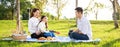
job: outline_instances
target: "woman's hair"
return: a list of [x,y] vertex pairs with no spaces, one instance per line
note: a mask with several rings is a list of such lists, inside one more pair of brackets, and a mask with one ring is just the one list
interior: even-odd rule
[[38,10],[40,10],[38,8],[34,8],[33,10],[32,8],[31,16],[29,17],[33,17],[35,15],[33,13],[37,11]]
[[[41,21],[42,23],[42,19],[43,19],[47,16],[42,16],[38,24],[38,26]],[[48,23],[46,21],[45,25],[47,29],[48,27]]]

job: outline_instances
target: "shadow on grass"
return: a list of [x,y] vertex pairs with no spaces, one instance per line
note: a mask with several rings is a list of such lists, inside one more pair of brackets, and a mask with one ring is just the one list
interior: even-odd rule
[[112,29],[107,30],[107,32],[110,32],[116,29],[114,28],[110,28]]
[[119,42],[120,42],[120,38],[116,39],[107,43],[101,46],[104,47],[113,47],[114,43]]
[[61,30],[68,29],[68,26],[67,28],[65,27],[63,28],[59,28],[55,30]]
[[[21,42],[11,41],[6,41],[0,40],[0,46],[3,47],[15,47],[21,44]],[[23,42],[22,41],[22,43],[23,43]]]
[[115,22],[111,21],[102,21],[96,20],[98,21],[93,20],[89,22],[93,23],[91,24],[113,24]]
[[70,28],[76,27],[76,25],[69,25],[71,26],[67,26],[62,28],[55,29],[57,30],[61,30],[68,29],[69,32]]
[[[30,46],[28,47],[33,47],[33,46],[37,47],[35,46],[40,47],[73,47],[77,45],[77,46],[81,46],[82,44],[82,46],[87,44],[87,46],[91,45],[95,46],[99,44],[100,43],[95,44],[97,43],[89,42],[86,43],[84,42],[77,43],[73,42],[65,42],[67,43],[63,42],[48,42],[42,43],[36,42],[25,42],[11,41],[6,41],[0,40],[0,47],[2,46],[3,47],[13,47],[20,46],[21,47],[24,43],[24,46],[23,47],[27,44],[28,45],[29,43]],[[42,45],[35,45],[37,44],[41,44]],[[33,43],[37,43],[35,44]],[[22,44],[22,45],[21,46],[21,44]],[[32,45],[31,46],[31,44],[32,44]]]
[[112,28],[108,30],[106,31],[109,32],[119,29],[120,28]]
[[73,47],[77,45],[87,44],[90,45],[97,45],[93,43],[92,42],[88,43],[82,43],[84,42],[80,43],[70,42],[62,42],[64,43],[60,42],[62,43],[58,42],[54,42],[56,43],[49,43],[39,46],[42,47]]
[[77,27],[77,25],[71,25],[70,28],[75,27]]

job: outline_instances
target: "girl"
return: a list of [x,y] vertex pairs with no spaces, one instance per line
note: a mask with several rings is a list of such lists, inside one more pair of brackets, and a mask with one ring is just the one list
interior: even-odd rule
[[39,31],[45,35],[43,36],[47,38],[48,37],[55,37],[54,33],[55,33],[59,34],[60,33],[52,30],[49,31],[47,30],[48,26],[47,21],[48,23],[48,18],[46,16],[42,16],[41,19],[41,20],[38,24],[38,31]]

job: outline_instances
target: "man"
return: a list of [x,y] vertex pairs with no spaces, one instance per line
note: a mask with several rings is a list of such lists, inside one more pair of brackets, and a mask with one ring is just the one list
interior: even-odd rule
[[87,19],[87,18],[83,16],[83,9],[80,7],[78,7],[74,10],[76,11],[75,14],[76,12],[77,25],[77,29],[75,30],[70,30],[69,32],[69,36],[71,39],[82,40],[91,40],[92,38],[92,32],[90,23]]

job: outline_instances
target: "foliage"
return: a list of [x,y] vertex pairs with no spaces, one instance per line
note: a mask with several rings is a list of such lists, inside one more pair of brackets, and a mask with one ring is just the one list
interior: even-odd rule
[[[1,6],[0,11],[0,20],[11,20],[16,18],[16,0],[1,0],[0,8]],[[31,3],[29,1],[25,0],[20,0],[20,5],[21,3],[20,7],[21,11],[20,13],[23,14],[27,14],[27,10],[27,9],[31,7]],[[27,16],[29,15],[25,15]]]

